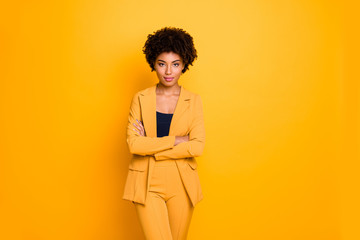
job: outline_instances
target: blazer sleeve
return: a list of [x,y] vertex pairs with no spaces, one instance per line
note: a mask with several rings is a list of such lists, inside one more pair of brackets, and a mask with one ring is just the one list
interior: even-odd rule
[[131,103],[130,110],[128,118],[127,133],[127,142],[129,149],[130,153],[144,156],[147,155],[152,155],[160,151],[173,148],[175,141],[175,136],[154,137],[141,136],[134,130],[135,126],[132,124],[134,123],[138,124],[136,120],[137,118],[140,122],[142,118],[141,115],[141,109],[139,99],[139,95],[140,94],[136,93],[133,98]]
[[201,97],[196,94],[194,111],[192,114],[193,118],[191,124],[189,135],[189,141],[181,143],[175,146],[171,149],[164,150],[154,154],[155,160],[162,160],[171,158],[173,159],[193,157],[197,157],[202,155],[205,144],[205,129],[203,115],[203,107]]

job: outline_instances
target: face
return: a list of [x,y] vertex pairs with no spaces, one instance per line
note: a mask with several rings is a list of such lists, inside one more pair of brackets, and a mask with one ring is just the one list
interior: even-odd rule
[[156,72],[159,80],[159,83],[163,85],[168,87],[176,85],[178,85],[178,80],[180,77],[184,68],[184,65],[182,60],[180,56],[177,54],[173,52],[162,52],[156,59],[154,66]]

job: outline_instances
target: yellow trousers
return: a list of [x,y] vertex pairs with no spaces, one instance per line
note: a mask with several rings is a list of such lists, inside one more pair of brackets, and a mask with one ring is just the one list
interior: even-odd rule
[[191,203],[183,184],[176,164],[174,160],[160,160],[156,162],[150,183],[150,187],[145,204],[134,203],[137,214],[146,239],[149,240],[186,240],[194,208]]

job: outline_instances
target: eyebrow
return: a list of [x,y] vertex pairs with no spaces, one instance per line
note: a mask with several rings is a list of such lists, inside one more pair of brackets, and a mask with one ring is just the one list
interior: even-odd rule
[[[175,61],[180,61],[179,58],[178,60],[175,60],[171,63],[177,62]],[[166,62],[166,61],[159,59],[158,61]]]

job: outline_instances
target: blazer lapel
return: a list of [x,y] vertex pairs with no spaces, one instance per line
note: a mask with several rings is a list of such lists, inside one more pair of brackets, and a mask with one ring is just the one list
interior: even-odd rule
[[190,96],[187,90],[182,86],[181,85],[181,90],[175,110],[171,121],[169,133],[169,136],[176,136],[176,130],[178,126],[178,123],[182,114],[187,110],[190,104],[189,105]]
[[[157,137],[157,133],[156,110],[156,85],[150,87],[143,91],[140,95],[140,100],[141,108],[143,123],[145,130],[146,136],[151,137]],[[172,119],[169,132],[169,137],[175,134],[177,124],[181,116],[189,106],[190,95],[188,91],[182,86],[181,87],[180,94]]]
[[143,123],[145,130],[146,136],[151,137],[157,137],[156,124],[156,85],[153,86],[143,91],[140,95],[140,100],[141,108]]

